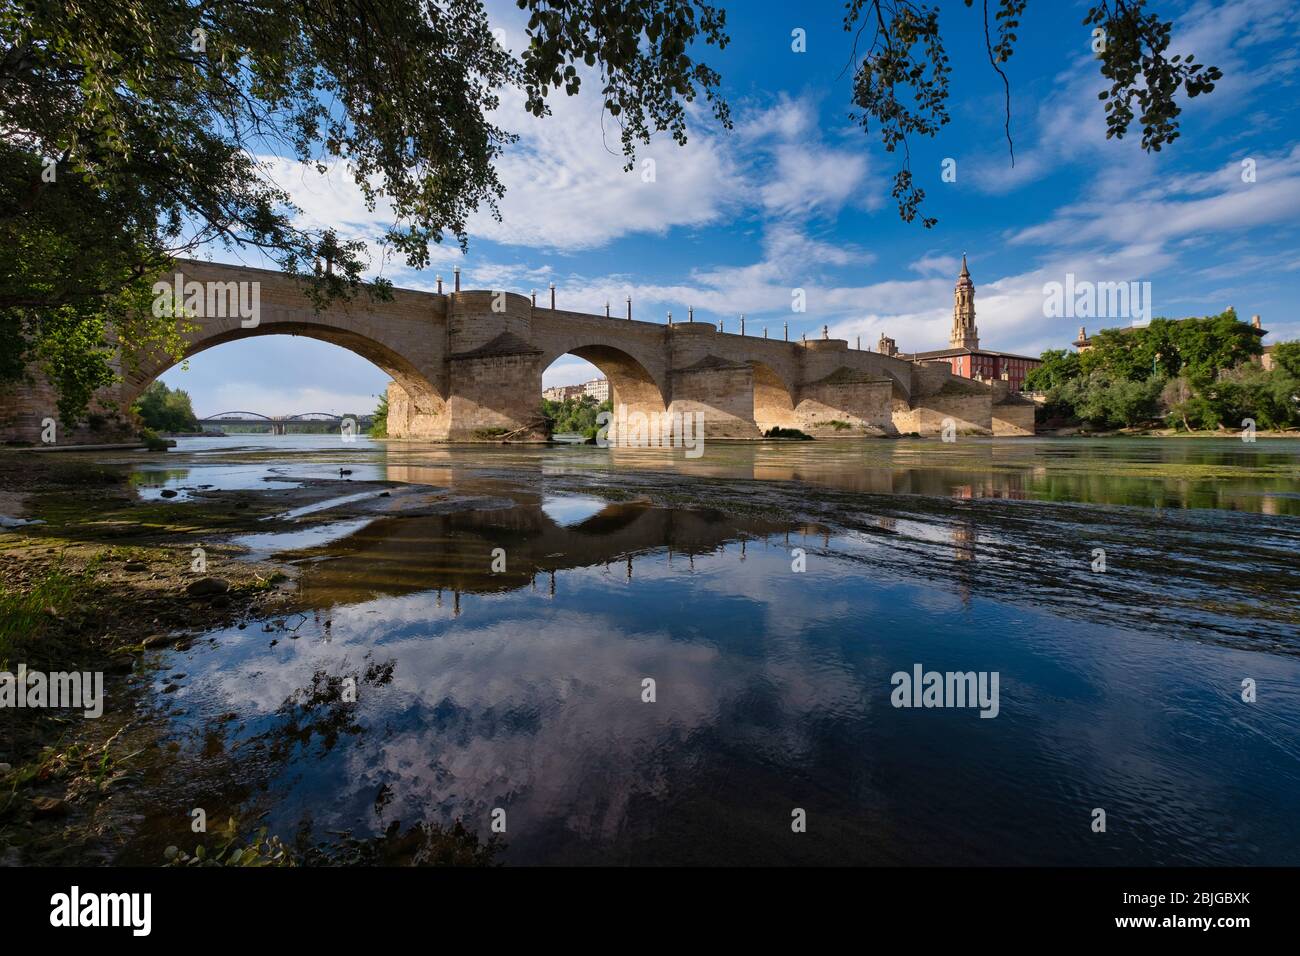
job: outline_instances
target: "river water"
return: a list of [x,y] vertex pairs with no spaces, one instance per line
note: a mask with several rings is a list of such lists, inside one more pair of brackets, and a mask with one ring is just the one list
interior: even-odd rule
[[[296,562],[302,613],[220,630],[164,656],[152,692],[186,767],[174,796],[216,818],[233,814],[305,846],[460,824],[486,840],[503,823],[499,863],[1300,864],[1300,441],[1067,439],[710,444],[697,460],[677,452],[529,446],[453,447],[305,436],[184,439],[166,458],[133,458],[140,495],[176,489],[178,509],[199,486],[258,489],[341,475],[428,485],[468,503],[441,513],[328,521],[305,512],[290,531],[244,539],[251,554]],[[897,706],[896,677],[919,670],[997,676],[996,706]],[[166,842],[194,842],[174,821]]]

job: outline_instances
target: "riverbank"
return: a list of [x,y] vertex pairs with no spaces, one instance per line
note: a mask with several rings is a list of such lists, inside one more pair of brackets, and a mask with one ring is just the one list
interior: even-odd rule
[[[180,712],[150,709],[146,693],[166,650],[184,652],[202,635],[221,628],[269,630],[295,640],[293,617],[312,609],[299,600],[295,563],[271,558],[271,551],[296,541],[309,521],[308,542],[315,532],[393,514],[412,517],[510,504],[484,496],[457,497],[418,483],[350,480],[348,468],[337,478],[315,478],[240,490],[184,485],[142,498],[132,464],[95,461],[79,456],[21,455],[0,456],[0,513],[31,522],[0,533],[0,671],[103,673],[103,713],[91,720],[67,710],[6,708],[0,740],[0,863],[51,864],[114,860],[148,802],[138,785],[174,773],[175,746],[166,743],[162,720]],[[335,849],[372,862],[405,848],[479,864],[490,862],[494,848],[455,828],[422,843],[411,834],[394,834],[377,844],[346,842]],[[227,846],[248,834],[228,831]]]
[[[128,469],[103,465],[78,456],[16,454],[0,456],[0,483],[7,488],[3,512],[38,517],[39,524],[0,534],[0,664],[10,671],[21,662],[30,672],[103,672],[105,709],[101,717],[91,720],[52,709],[6,710],[0,762],[10,766],[0,783],[0,839],[27,862],[70,861],[113,852],[98,810],[120,784],[160,756],[151,734],[138,722],[136,684],[150,670],[150,654],[165,646],[184,643],[206,628],[270,612],[283,597],[284,571],[268,564],[227,562],[232,550],[214,539],[218,532],[252,525],[260,509],[213,501],[180,514],[164,504],[140,502],[128,482]],[[222,567],[221,577],[194,573],[194,547],[203,547],[207,561]]]
[[[1169,428],[1127,428],[1093,431],[1087,430],[1081,426],[1069,426],[1053,429],[1040,429],[1035,437],[1068,438],[1119,438],[1126,437],[1149,438],[1229,439],[1241,440],[1242,431],[1212,430],[1184,430]],[[1253,435],[1255,440],[1300,439],[1300,428],[1281,431],[1271,430],[1256,430]]]

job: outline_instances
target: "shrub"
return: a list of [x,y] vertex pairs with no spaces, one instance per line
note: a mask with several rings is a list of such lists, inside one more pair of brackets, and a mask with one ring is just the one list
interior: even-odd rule
[[152,452],[165,451],[170,447],[169,443],[150,428],[145,428],[140,433],[140,438],[144,442],[147,449]]
[[806,441],[814,440],[810,436],[798,429],[777,427],[773,427],[764,432],[764,438],[795,440]]

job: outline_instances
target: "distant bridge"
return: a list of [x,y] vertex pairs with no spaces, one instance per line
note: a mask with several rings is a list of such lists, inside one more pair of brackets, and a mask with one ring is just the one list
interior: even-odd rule
[[268,416],[260,413],[247,411],[227,411],[197,419],[200,425],[270,425],[272,435],[280,435],[287,434],[289,429],[295,425],[314,424],[324,422],[336,423],[342,430],[345,420],[350,419],[355,425],[356,433],[368,431],[373,421],[373,415],[342,416],[324,412],[310,412],[284,416]]

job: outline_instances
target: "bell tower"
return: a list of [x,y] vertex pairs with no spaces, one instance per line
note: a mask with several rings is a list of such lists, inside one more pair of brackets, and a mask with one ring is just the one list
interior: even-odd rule
[[978,350],[978,334],[975,322],[975,310],[974,303],[975,289],[966,262],[966,254],[963,253],[962,268],[955,287],[954,300],[953,324],[950,336],[950,347]]

